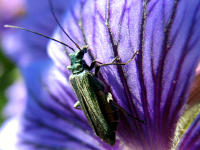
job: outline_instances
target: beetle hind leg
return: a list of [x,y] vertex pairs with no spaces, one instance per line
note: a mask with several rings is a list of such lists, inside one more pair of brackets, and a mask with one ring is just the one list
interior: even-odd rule
[[73,107],[76,109],[81,109],[80,106],[80,102],[78,100],[74,105]]
[[107,99],[109,104],[111,105],[112,109],[120,111],[124,114],[130,117],[135,120],[136,120],[141,123],[145,124],[145,121],[141,120],[140,118],[136,117],[131,114],[130,115],[127,111],[114,101],[113,101],[111,93],[108,93],[107,98],[109,99]]
[[112,110],[114,111],[118,111],[118,106],[116,104],[118,103],[114,102],[111,92],[110,94],[109,91],[106,95],[106,99],[109,104],[110,105]]

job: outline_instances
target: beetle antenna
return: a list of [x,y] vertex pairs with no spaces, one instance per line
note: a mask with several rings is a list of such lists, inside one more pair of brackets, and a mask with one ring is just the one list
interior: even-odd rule
[[60,23],[57,17],[56,16],[52,2],[52,0],[48,0],[49,2],[50,9],[53,16],[56,22],[60,28],[65,34],[76,46],[80,51],[81,49],[78,44],[74,41],[64,29]]
[[24,30],[38,35],[42,36],[46,38],[57,42],[69,48],[73,51],[75,51],[73,48],[66,44],[62,42],[50,37],[45,35],[31,30],[24,28],[16,26],[10,25],[4,25],[5,28],[14,28]]

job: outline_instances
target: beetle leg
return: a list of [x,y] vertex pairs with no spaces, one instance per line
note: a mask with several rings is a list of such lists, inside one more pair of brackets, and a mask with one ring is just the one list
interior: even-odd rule
[[[83,64],[85,65],[85,69],[86,67],[90,72],[95,66],[96,62],[100,63],[101,62],[99,62],[95,60],[94,59],[89,67],[87,64]],[[100,71],[100,66],[98,64],[95,69],[95,74],[96,78],[98,75],[99,69]],[[101,64],[102,64],[103,63],[101,63]]]
[[85,63],[83,63],[84,67],[85,68],[89,70],[90,71],[95,67],[96,61],[97,60],[92,61],[92,62],[89,67],[85,62],[86,61],[82,61]]
[[134,119],[140,122],[141,123],[145,124],[145,122],[137,117],[134,116],[130,114],[123,108],[113,100],[112,95],[113,94],[109,93],[107,95],[107,100],[110,105],[111,105],[112,109],[117,110],[119,110],[126,115],[132,118],[133,119]]
[[107,109],[107,117],[110,119],[108,119],[111,123],[112,128],[115,130],[117,129],[117,125],[119,121],[119,118],[118,109],[115,105],[111,104],[113,103],[113,99],[112,94],[108,92],[106,95],[106,99],[109,105],[106,109]]
[[113,62],[118,61],[120,60],[119,56],[116,56],[111,63],[115,63]]
[[[131,62],[131,61],[135,59],[136,55],[140,54],[139,53],[139,51],[136,51],[131,58],[127,61],[123,63],[124,62],[119,62],[119,63],[115,61],[119,61],[120,59],[118,56],[114,58],[112,62],[110,63],[103,63],[95,60],[92,62],[97,63],[98,63],[100,64],[96,66],[95,70],[95,74],[96,78],[100,69],[100,67],[104,66],[113,65],[126,65]],[[92,64],[91,65],[92,67]]]
[[[95,66],[96,62],[99,62],[95,60],[94,59],[89,67],[86,63],[84,64],[86,69],[88,69],[90,72]],[[95,76],[97,77],[100,67],[98,64],[95,69]]]
[[80,102],[78,100],[74,105],[73,107],[76,109],[81,109],[80,106]]
[[88,69],[91,70],[93,69],[96,63],[96,60],[92,61],[92,62]]
[[[97,65],[95,69],[95,76],[98,77],[98,73],[100,69],[101,66],[105,66],[106,64],[103,63],[95,60],[91,63],[91,66],[89,67],[90,69],[92,65],[93,67],[92,66],[92,70],[95,65],[95,63],[99,63],[101,65]],[[118,61],[121,59],[118,57],[119,56],[115,57],[111,63],[108,64],[112,64],[116,62],[114,61]]]
[[98,73],[100,69],[100,66],[98,64],[95,69],[95,77],[98,77]]
[[110,101],[113,101],[113,98],[111,93],[109,91],[106,95],[107,102],[110,103]]
[[126,65],[131,62],[131,61],[135,59],[136,55],[140,54],[139,53],[139,51],[136,51],[133,55],[128,61],[124,62],[118,62],[120,63],[116,62],[114,62],[120,60],[120,58],[119,57],[115,57],[113,61],[110,63],[105,63],[105,64],[97,61],[95,61],[101,64],[98,66],[102,67],[100,66],[114,65]]
[[118,111],[118,107],[116,106],[111,93],[109,91],[106,95],[106,99],[110,106],[111,106],[112,110]]
[[[120,60],[119,56],[116,56],[111,63],[107,63],[110,64],[116,62],[114,61],[119,61]],[[95,60],[94,61],[95,63],[99,63],[101,65],[107,65],[99,61]]]

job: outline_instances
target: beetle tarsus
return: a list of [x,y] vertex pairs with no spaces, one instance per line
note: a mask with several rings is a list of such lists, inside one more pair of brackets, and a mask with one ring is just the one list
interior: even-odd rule
[[80,106],[80,102],[78,100],[74,105],[73,107],[76,109],[81,109]]

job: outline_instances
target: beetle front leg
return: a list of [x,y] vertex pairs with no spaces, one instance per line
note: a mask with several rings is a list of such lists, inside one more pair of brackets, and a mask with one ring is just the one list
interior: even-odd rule
[[[95,60],[94,62],[96,63],[96,62],[100,64],[101,65],[97,65],[95,69],[95,75],[97,78],[98,74],[98,73],[100,69],[100,67],[104,65],[104,63],[100,62]],[[114,63],[117,61],[121,60],[120,59],[119,57],[115,57],[111,63],[113,64]]]
[[126,65],[131,62],[131,61],[135,59],[135,58],[139,53],[139,51],[136,51],[133,55],[128,61],[124,62],[115,62],[120,60],[120,58],[119,57],[115,57],[113,61],[110,63],[104,63],[106,64],[97,61],[95,61],[101,65],[98,66],[103,67],[101,66],[115,65]]
[[80,102],[78,100],[74,105],[73,107],[76,109],[81,109],[80,106]]
[[95,77],[98,77],[98,73],[100,69],[100,66],[97,65],[95,69]]
[[91,70],[95,67],[96,61],[95,59],[94,61],[92,61],[91,65],[87,68],[90,70]]

